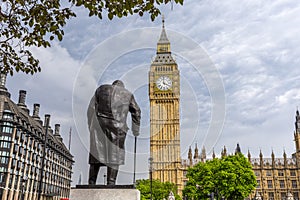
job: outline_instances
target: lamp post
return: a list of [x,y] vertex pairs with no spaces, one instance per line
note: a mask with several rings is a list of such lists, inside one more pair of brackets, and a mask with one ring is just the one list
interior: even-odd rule
[[149,159],[149,166],[150,180],[150,200],[152,200],[152,178],[153,164],[153,159],[151,156]]
[[45,117],[45,129],[44,144],[43,155],[41,163],[41,167],[40,176],[39,185],[38,196],[38,200],[40,200],[41,199],[42,185],[44,170],[44,165],[46,153],[47,139],[49,124],[50,119],[50,115],[48,114],[46,114]]

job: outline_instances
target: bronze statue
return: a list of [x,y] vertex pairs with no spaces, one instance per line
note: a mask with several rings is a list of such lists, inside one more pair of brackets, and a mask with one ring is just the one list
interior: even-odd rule
[[89,184],[92,185],[96,184],[97,177],[100,167],[107,166],[107,185],[115,185],[118,172],[119,166],[124,164],[125,158],[125,149],[124,144],[128,128],[126,123],[128,111],[131,113],[132,123],[132,127],[131,127],[134,137],[139,135],[141,112],[139,107],[134,98],[133,94],[126,89],[122,81],[117,80],[111,85],[101,85],[96,91],[90,102],[87,114],[88,116],[88,122],[90,133],[90,147],[89,162],[90,166],[89,173]]

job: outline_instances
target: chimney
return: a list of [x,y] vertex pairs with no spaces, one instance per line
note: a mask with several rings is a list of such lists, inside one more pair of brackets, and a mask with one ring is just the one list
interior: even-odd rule
[[24,90],[20,90],[19,93],[19,97],[18,106],[24,110],[29,114],[29,110],[26,105],[25,103],[26,99],[26,91]]
[[40,120],[39,114],[40,104],[37,104],[37,103],[33,105],[33,114],[32,116],[42,127],[43,123],[41,119]]
[[60,135],[60,124],[55,124],[55,132],[54,136],[57,137],[58,140],[62,142],[63,140],[61,136]]
[[8,92],[6,86],[5,88],[6,84],[6,80],[7,74],[2,72],[0,72],[0,95],[4,95],[9,97],[10,99],[10,93]]
[[8,76],[4,73],[0,73],[0,88],[7,91],[7,88],[5,87],[6,83],[6,76]]
[[55,124],[55,135],[59,135],[60,129],[60,124]]
[[50,121],[51,115],[49,114],[45,114],[44,125],[43,125],[45,132],[47,129],[48,133],[49,134],[53,134],[53,131],[50,125]]
[[49,127],[50,121],[50,119],[51,115],[49,114],[45,114],[44,127],[48,127],[49,129],[50,125]]
[[32,117],[36,119],[40,119],[39,114],[40,104],[35,103],[33,106],[33,113]]
[[25,103],[26,99],[26,91],[24,90],[20,90],[19,93],[19,98],[18,105],[25,105],[26,107]]

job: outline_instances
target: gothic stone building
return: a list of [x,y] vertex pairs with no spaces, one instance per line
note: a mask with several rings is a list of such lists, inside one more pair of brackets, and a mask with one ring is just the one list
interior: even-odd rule
[[[180,99],[180,73],[176,62],[172,56],[170,45],[165,29],[163,20],[162,32],[157,44],[156,56],[151,64],[149,74],[149,90],[150,112],[150,144],[151,170],[153,175],[153,179],[157,179],[163,182],[168,181],[174,183],[178,186],[178,193],[180,196],[187,180],[186,176],[187,168],[199,162],[205,162],[206,158],[205,147],[199,155],[197,145],[193,157],[191,147],[189,151],[188,159],[181,159],[180,154],[180,119],[179,115]],[[257,180],[258,185],[256,191],[250,198],[260,195],[263,199],[278,200],[285,199],[292,194],[295,200],[299,200],[300,182],[300,118],[298,110],[296,116],[296,129],[294,134],[296,146],[296,152],[289,159],[284,152],[283,158],[276,158],[272,152],[271,158],[263,158],[262,153],[259,158],[251,158],[250,152],[248,155],[249,160],[252,164]],[[222,151],[222,156],[227,156],[226,147]],[[214,159],[215,154],[211,155]]]
[[[294,139],[296,148],[296,152],[292,154],[291,158],[288,158],[284,151],[282,158],[276,158],[273,151],[270,158],[264,158],[261,151],[258,158],[252,158],[250,153],[248,150],[248,160],[251,162],[253,170],[256,176],[257,182],[257,187],[255,191],[250,195],[249,199],[277,200],[286,200],[290,199],[299,200],[300,198],[300,130],[300,117],[298,109],[296,112],[296,118],[294,135]],[[187,168],[201,162],[206,162],[206,155],[204,147],[199,155],[197,145],[195,148],[194,157],[190,147],[187,160],[183,160],[183,166],[185,166],[184,175],[184,183],[188,179],[185,177]],[[222,156],[226,156],[227,152],[225,146],[221,153]],[[240,151],[240,148],[238,144],[236,151]],[[212,157],[215,158],[215,154],[213,153]]]
[[163,19],[163,25],[161,34],[157,46],[156,56],[151,65],[149,73],[149,90],[150,112],[150,155],[152,159],[153,179],[157,179],[163,182],[171,182],[176,184],[178,188],[178,194],[181,194],[183,187],[183,173],[181,164],[180,149],[180,123],[179,110],[180,88],[180,75],[176,61],[172,58],[170,44],[165,29]]
[[19,101],[16,105],[10,98],[10,94],[5,87],[6,75],[1,74],[0,81],[0,200],[17,200],[21,199],[28,200],[36,200],[40,197],[41,200],[57,200],[68,197],[70,192],[71,177],[72,173],[73,157],[65,146],[59,132],[60,124],[55,124],[55,132],[49,127],[50,115],[45,115],[45,122],[43,123],[39,116],[39,104],[34,104],[33,114],[31,116],[25,103],[26,95],[26,91],[20,91]]

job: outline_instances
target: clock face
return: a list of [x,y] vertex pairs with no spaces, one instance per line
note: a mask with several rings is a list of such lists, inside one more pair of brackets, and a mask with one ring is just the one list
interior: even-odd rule
[[163,91],[165,91],[171,88],[172,87],[172,83],[171,79],[167,76],[162,76],[158,78],[156,82],[156,84],[157,88]]

